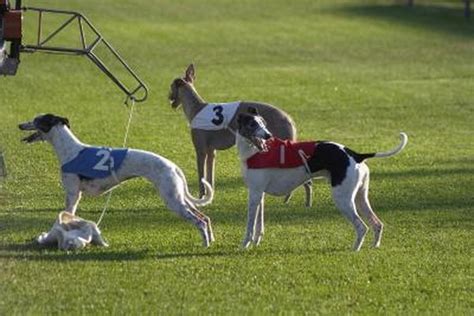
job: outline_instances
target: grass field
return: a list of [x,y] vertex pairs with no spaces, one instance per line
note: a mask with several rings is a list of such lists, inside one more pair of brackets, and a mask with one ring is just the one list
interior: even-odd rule
[[[391,159],[369,161],[372,170],[371,201],[386,227],[381,249],[370,249],[371,233],[360,253],[352,253],[353,230],[333,205],[326,182],[315,182],[314,207],[305,209],[303,189],[298,189],[289,205],[284,205],[281,198],[266,197],[266,235],[260,247],[245,251],[240,248],[246,221],[246,192],[241,178],[235,148],[218,154],[215,202],[204,210],[212,218],[217,242],[204,250],[197,230],[167,210],[149,183],[135,179],[116,189],[101,228],[110,248],[90,248],[71,254],[52,249],[40,249],[30,243],[40,232],[48,230],[64,204],[56,157],[49,144],[23,145],[17,125],[39,113],[50,112],[69,117],[75,134],[86,143],[121,146],[128,113],[119,90],[84,58],[24,54],[17,76],[0,78],[0,146],[5,153],[9,175],[0,185],[0,315],[29,314],[406,314],[473,315],[474,137],[474,21],[464,20],[461,1],[417,1],[415,8],[394,5],[395,1],[232,0],[136,1],[24,1],[26,5],[73,9],[85,13],[151,87],[149,101],[137,105],[127,145],[160,153],[177,163],[184,170],[193,192],[197,191],[194,153],[184,115],[171,109],[167,101],[169,83],[192,61],[197,65],[197,90],[208,101],[259,100],[277,105],[291,114],[298,126],[300,139],[332,139],[361,152],[392,148],[398,141],[399,130],[409,134],[409,144],[403,153]],[[97,221],[106,199],[84,197],[77,214]],[[31,40],[34,34],[33,20],[25,18],[25,38]]]

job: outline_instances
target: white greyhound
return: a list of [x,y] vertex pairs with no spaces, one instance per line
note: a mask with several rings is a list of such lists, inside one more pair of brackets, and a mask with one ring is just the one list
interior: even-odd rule
[[[357,236],[353,249],[359,252],[368,229],[359,215],[357,209],[363,213],[373,228],[375,234],[374,247],[380,247],[383,228],[383,224],[373,211],[368,199],[369,177],[369,169],[363,160],[374,157],[388,157],[398,154],[407,144],[408,138],[405,133],[400,133],[401,141],[397,147],[389,151],[365,154],[359,154],[342,145],[333,142],[319,141],[311,143],[307,142],[303,145],[311,150],[305,152],[298,149],[293,154],[279,141],[273,137],[266,127],[264,119],[258,115],[257,109],[250,109],[249,113],[238,115],[238,130],[236,140],[241,163],[242,173],[249,192],[247,229],[243,243],[243,247],[248,248],[252,242],[258,246],[263,236],[264,230],[264,197],[265,193],[278,196],[287,194],[303,183],[314,177],[327,177],[331,183],[333,200],[344,216],[353,224]],[[287,168],[279,167],[280,160],[290,159],[286,157],[298,157],[292,160],[300,160],[300,166]],[[289,144],[289,148],[303,148],[293,144]],[[276,162],[270,161],[272,156],[277,157]],[[276,148],[269,148],[273,144],[277,144]]]
[[37,116],[33,121],[20,124],[19,129],[24,130],[31,130],[35,132],[22,140],[28,143],[45,140],[53,146],[61,165],[61,174],[62,182],[66,195],[66,206],[65,211],[74,215],[82,193],[96,196],[106,192],[123,182],[134,177],[144,177],[153,183],[168,207],[179,215],[193,223],[201,232],[204,246],[208,247],[214,239],[210,219],[196,208],[210,203],[213,198],[213,190],[209,183],[203,179],[202,180],[206,188],[206,195],[201,199],[195,199],[189,192],[185,177],[181,169],[171,161],[159,155],[147,151],[132,149],[115,149],[95,147],[82,143],[69,129],[69,119],[50,114]]

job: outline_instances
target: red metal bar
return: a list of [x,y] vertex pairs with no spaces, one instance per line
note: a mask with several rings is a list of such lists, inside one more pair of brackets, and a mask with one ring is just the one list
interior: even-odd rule
[[3,30],[3,38],[8,41],[12,41],[14,40],[21,39],[22,35],[22,11],[18,10],[11,10],[5,12],[3,16],[4,29]]

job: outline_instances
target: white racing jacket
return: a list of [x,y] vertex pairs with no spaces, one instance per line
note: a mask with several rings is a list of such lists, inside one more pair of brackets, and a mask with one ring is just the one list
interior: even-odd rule
[[219,130],[226,129],[234,117],[237,110],[240,104],[240,100],[236,102],[226,103],[210,103],[205,106],[200,112],[198,112],[191,122],[191,129],[215,130]]

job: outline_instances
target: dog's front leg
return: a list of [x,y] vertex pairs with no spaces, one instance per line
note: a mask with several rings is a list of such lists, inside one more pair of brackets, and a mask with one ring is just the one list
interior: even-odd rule
[[259,245],[263,237],[264,233],[264,201],[265,195],[263,192],[262,197],[260,203],[258,206],[257,211],[257,215],[256,230],[253,239],[253,241],[255,245]]
[[192,139],[196,154],[196,160],[198,173],[199,193],[200,198],[205,195],[205,188],[201,181],[202,177],[209,181],[206,176],[206,163],[208,147],[204,135],[200,134],[198,130],[192,128],[191,133]]
[[66,211],[72,214],[75,214],[78,204],[81,198],[80,181],[79,177],[73,174],[62,174],[62,181],[63,185],[66,195],[65,206],[65,211]]
[[79,191],[67,191],[66,194],[66,206],[65,211],[66,211],[74,215],[76,211],[78,204],[81,198],[81,191],[77,190]]
[[206,152],[200,149],[201,148],[196,148],[197,167],[198,171],[199,194],[200,199],[201,198],[205,195],[205,188],[201,180],[202,178],[206,178],[207,181],[207,177],[205,177],[205,172],[206,156]]
[[257,191],[249,189],[248,209],[248,213],[247,228],[245,237],[243,243],[243,248],[248,248],[251,242],[254,238],[257,219],[257,213],[258,209],[263,197],[264,191]]
[[305,201],[305,206],[309,208],[312,207],[313,200],[312,195],[313,197],[312,188],[312,182],[313,181],[309,180],[303,184],[305,190],[305,194],[306,198]]
[[206,179],[211,185],[213,189],[214,187],[214,174],[215,162],[216,150],[212,149],[208,149],[207,153],[206,154]]

